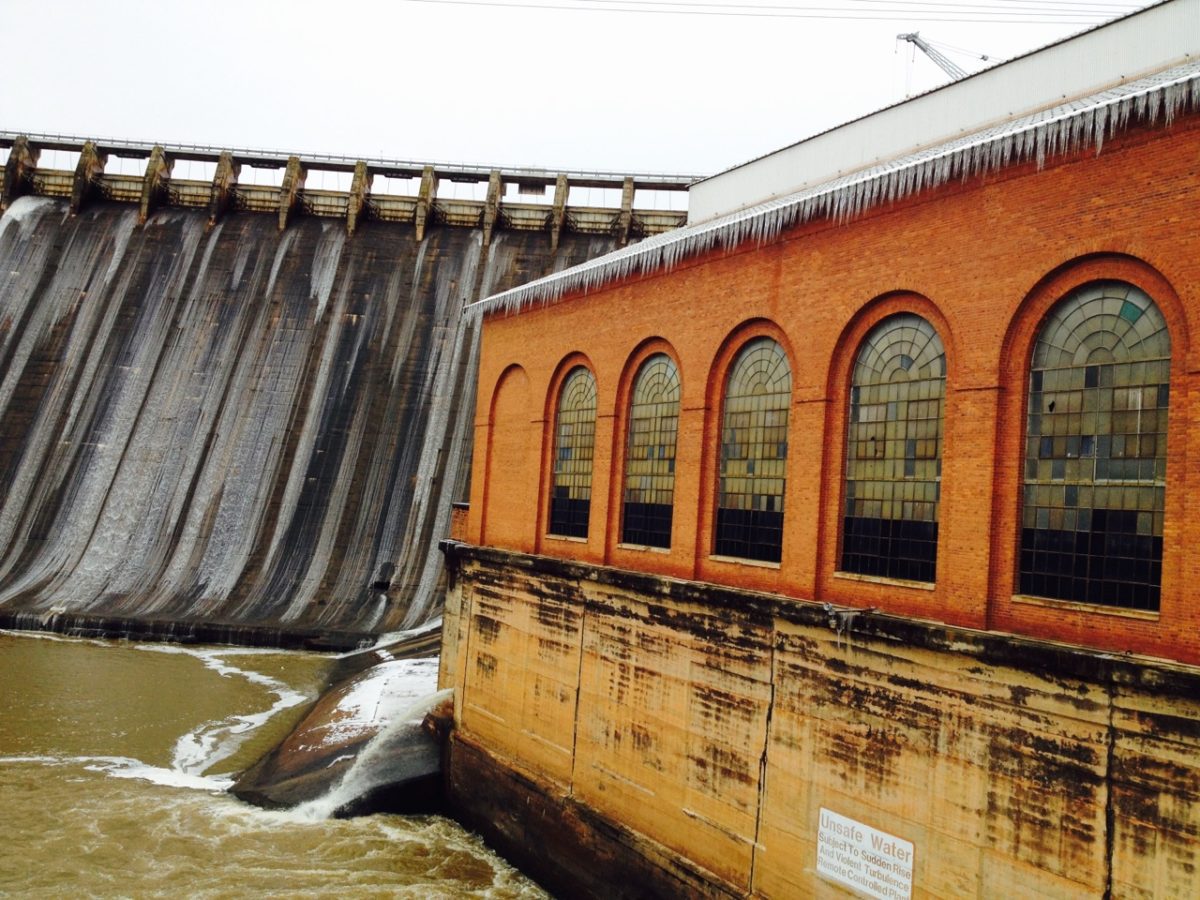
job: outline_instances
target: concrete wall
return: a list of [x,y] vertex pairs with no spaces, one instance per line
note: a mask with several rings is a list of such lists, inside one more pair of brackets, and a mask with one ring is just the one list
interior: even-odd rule
[[446,609],[441,683],[455,688],[456,729],[450,745],[449,788],[458,813],[547,885],[574,895],[840,897],[848,892],[817,872],[818,823],[823,808],[912,843],[912,897],[1192,897],[1200,894],[1200,670],[874,613],[860,613],[751,592],[494,549],[446,543],[453,583]]
[[[436,618],[441,600],[441,558],[435,545],[449,530],[450,505],[467,493],[478,325],[460,315],[464,305],[683,223],[683,211],[635,208],[641,190],[682,192],[690,178],[442,165],[24,135],[0,135],[0,311],[0,626],[80,633],[346,648]],[[573,188],[597,188],[620,205],[593,207],[569,203]],[[211,179],[180,178],[176,162],[211,167]],[[275,172],[274,185],[238,179],[252,167]],[[73,172],[49,167],[69,152],[78,158]],[[104,168],[119,157],[125,173]]]
[[[638,190],[683,193],[694,176],[554,171],[524,167],[503,169],[461,164],[428,164],[386,159],[358,160],[321,154],[283,155],[275,152],[187,145],[163,145],[52,135],[25,135],[0,130],[0,150],[10,150],[0,172],[0,214],[23,195],[69,198],[72,216],[98,199],[137,204],[140,225],[159,207],[206,209],[211,227],[229,211],[238,210],[273,214],[281,231],[299,215],[343,220],[348,235],[364,222],[374,220],[413,225],[419,241],[431,225],[478,228],[488,246],[495,230],[548,232],[555,250],[563,232],[613,236],[621,244],[678,227],[687,219],[682,209],[635,209]],[[621,197],[615,206],[602,198],[600,207],[568,205],[572,188],[602,188]],[[78,158],[74,173],[40,166],[42,151],[63,151]],[[176,162],[205,164],[214,168],[211,181],[174,177]],[[113,156],[145,167],[144,175],[108,174],[104,170]],[[275,184],[239,182],[245,167],[273,173]],[[394,180],[373,193],[376,177]],[[323,189],[328,177],[336,189]]]
[[439,614],[442,567],[436,544],[448,531],[451,503],[465,494],[478,330],[460,315],[464,303],[560,266],[580,262],[613,248],[615,238],[564,233],[555,250],[548,233],[499,230],[488,247],[479,229],[433,226],[419,239],[411,225],[368,220],[350,237],[338,225],[304,215],[280,231],[273,216],[231,211],[209,230],[203,210],[159,209],[139,226],[137,207],[98,199],[71,217],[67,201],[23,195],[0,218],[0,627],[350,648],[380,632],[415,626]]

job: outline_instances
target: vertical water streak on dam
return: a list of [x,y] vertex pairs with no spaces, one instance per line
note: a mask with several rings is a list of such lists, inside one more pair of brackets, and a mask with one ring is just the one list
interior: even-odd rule
[[444,532],[451,502],[462,496],[471,439],[476,336],[459,315],[464,302],[612,249],[614,238],[564,233],[556,251],[545,232],[497,232],[486,248],[479,228],[431,228],[419,241],[412,226],[370,220],[349,237],[336,221],[300,217],[281,232],[271,216],[233,212],[208,231],[203,211],[163,208],[138,227],[136,209],[102,201],[71,217],[63,200],[23,196],[0,221],[0,610],[34,623],[59,616],[371,633],[413,626],[436,614],[441,561],[435,545]]

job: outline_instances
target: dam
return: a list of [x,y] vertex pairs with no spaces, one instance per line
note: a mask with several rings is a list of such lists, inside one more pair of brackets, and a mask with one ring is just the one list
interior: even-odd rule
[[[593,897],[1194,897],[1200,895],[1200,664],[1194,584],[1200,266],[1188,217],[1200,195],[1199,0],[1172,0],[690,185],[688,223],[657,235],[637,205],[637,176],[614,178],[609,213],[571,203],[572,176],[395,167],[406,192],[368,189],[373,162],[275,157],[271,182],[239,190],[239,151],[211,152],[203,179],[172,180],[189,148],[142,147],[135,174],[111,171],[118,146],[12,139],[5,162],[5,278],[37,280],[13,305],[11,391],[28,415],[12,424],[10,551],[0,563],[0,599],[20,625],[327,647],[435,621],[441,573],[418,558],[449,514],[437,715],[402,722],[440,737],[447,808],[551,891]],[[307,189],[323,163],[343,179],[336,196]],[[468,200],[443,191],[443,179],[477,179]],[[378,263],[417,245],[401,274]],[[400,398],[425,397],[408,419],[392,415]],[[210,728],[181,722],[184,750]],[[75,151],[68,166],[34,156]],[[494,866],[476,884],[508,878]]]
[[451,166],[0,133],[4,173],[0,240],[0,625],[5,627],[331,649],[354,647],[379,634],[420,625],[439,615],[442,562],[435,544],[447,533],[452,503],[466,497],[476,361],[477,327],[460,316],[463,304],[682,224],[680,208],[642,209],[642,197],[679,199],[691,178]]
[[[687,178],[366,160],[0,133],[0,685],[9,699],[0,722],[0,791],[7,799],[0,894],[173,894],[184,877],[194,892],[345,896],[345,891],[418,891],[427,896],[543,897],[541,890],[455,823],[439,816],[375,815],[342,821],[312,810],[259,810],[228,791],[236,778],[280,741],[337,674],[341,659],[323,651],[349,650],[399,631],[410,659],[392,665],[386,689],[420,695],[434,690],[444,577],[437,545],[468,488],[478,331],[461,311],[471,301],[683,224]],[[159,642],[252,646],[180,647]]]

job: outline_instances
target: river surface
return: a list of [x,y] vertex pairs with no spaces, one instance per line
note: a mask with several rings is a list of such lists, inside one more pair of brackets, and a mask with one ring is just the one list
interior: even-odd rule
[[[223,793],[233,776],[253,762],[290,730],[322,685],[333,657],[308,653],[80,640],[0,631],[0,896],[45,897],[242,897],[249,896],[542,898],[546,894],[453,822],[438,816],[409,817],[376,815],[349,820],[317,819],[302,813],[259,810]],[[411,667],[414,694],[434,690],[436,662],[416,660]]]

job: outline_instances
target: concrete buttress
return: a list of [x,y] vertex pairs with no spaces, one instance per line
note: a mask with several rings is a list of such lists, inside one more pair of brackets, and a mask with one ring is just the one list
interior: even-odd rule
[[624,246],[628,243],[632,221],[632,213],[634,193],[634,182],[632,177],[626,177],[623,184],[621,206],[617,224],[617,235],[620,245]]
[[31,181],[32,174],[37,165],[40,151],[31,145],[25,136],[18,136],[14,141],[4,170],[2,190],[0,194],[0,213],[27,189]]
[[102,175],[107,161],[107,155],[99,153],[94,142],[88,141],[83,145],[75,173],[70,202],[70,214],[76,216],[89,199],[100,175]]
[[418,241],[423,240],[426,228],[437,192],[438,179],[432,166],[425,166],[422,173],[421,182],[415,213],[414,223],[416,231],[416,237]]
[[174,162],[167,157],[162,146],[157,144],[151,152],[143,182],[139,208],[138,223],[144,225],[151,213],[167,199],[169,182]]
[[556,180],[553,204],[553,210],[551,226],[551,250],[556,252],[565,218],[566,207],[569,190],[569,184],[567,175],[559,174]]
[[371,176],[367,163],[360,159],[355,165],[350,193],[347,204],[347,213],[346,226],[348,235],[353,235],[358,223],[359,218],[366,210],[367,197],[371,183]]
[[503,192],[503,185],[500,170],[493,170],[489,177],[489,184],[485,202],[482,225],[483,231],[483,242],[484,246],[490,245],[492,233],[498,218],[501,199]]
[[281,188],[278,213],[278,227],[281,232],[286,228],[289,215],[296,207],[303,189],[307,173],[297,156],[289,156]]
[[209,214],[207,226],[210,230],[231,204],[240,171],[240,164],[235,163],[232,154],[227,151],[220,154],[214,175],[209,204]]

